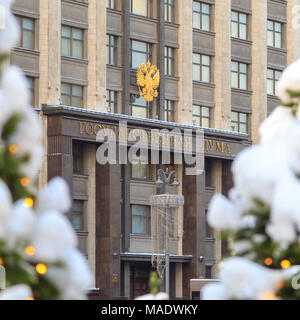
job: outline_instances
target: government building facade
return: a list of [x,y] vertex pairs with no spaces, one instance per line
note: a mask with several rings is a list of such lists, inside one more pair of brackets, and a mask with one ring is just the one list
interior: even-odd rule
[[[170,299],[190,299],[190,279],[214,279],[218,277],[218,264],[226,248],[222,243],[217,230],[211,230],[206,220],[208,204],[215,192],[227,195],[232,186],[231,167],[232,161],[241,150],[258,141],[258,125],[280,104],[276,94],[276,85],[284,68],[300,56],[299,31],[295,23],[295,6],[300,6],[299,0],[123,0],[15,0],[13,11],[20,25],[21,37],[11,56],[11,62],[24,70],[32,93],[32,103],[43,124],[43,140],[45,148],[44,164],[40,174],[39,183],[41,187],[52,177],[61,176],[68,182],[73,199],[73,207],[68,216],[77,233],[79,249],[85,254],[94,276],[94,286],[89,292],[90,299],[131,299],[149,292],[148,279],[152,269],[151,220],[150,196],[160,193],[156,183],[158,168],[176,170],[179,187],[170,187],[170,193],[184,196],[184,206],[177,209],[176,237],[170,238]],[[170,163],[149,164],[141,160],[129,164],[99,164],[96,159],[97,150],[101,144],[97,139],[97,131],[109,129],[117,133],[121,122],[126,124],[128,132],[147,132],[146,137],[152,140],[152,132],[158,132],[158,145],[163,145],[162,131],[191,132],[190,145],[195,146],[197,129],[204,129],[203,151],[205,158],[205,173],[198,175],[185,175],[188,163],[175,164],[175,148],[171,148]],[[149,62],[160,70],[160,83],[157,96],[150,103],[140,96],[136,77],[138,65]]]

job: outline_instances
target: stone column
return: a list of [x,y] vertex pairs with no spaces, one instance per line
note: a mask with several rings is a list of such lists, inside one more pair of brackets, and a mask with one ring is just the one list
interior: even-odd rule
[[215,1],[215,43],[214,75],[214,81],[216,85],[215,92],[215,107],[214,118],[215,128],[219,129],[230,130],[231,118],[231,1]]
[[178,22],[180,25],[178,32],[178,40],[179,44],[178,55],[178,73],[180,76],[178,87],[178,94],[179,98],[178,109],[178,122],[184,124],[192,124],[192,106],[193,98],[192,100],[193,92],[192,69],[193,47],[193,29],[192,22],[193,12],[192,8],[193,2],[192,0],[185,0],[183,1],[178,1]]
[[300,0],[291,0],[287,1],[287,31],[286,36],[287,34],[287,50],[288,48],[287,63],[288,65],[300,58],[300,4]]
[[[215,193],[222,193],[222,161],[220,160],[214,160],[212,163],[212,169],[211,167],[212,177],[212,181],[213,185],[215,188]],[[218,230],[214,230],[214,236],[215,240],[214,251],[215,264],[216,266],[214,269],[214,275],[217,279],[218,275],[218,266],[222,258],[222,242],[220,239],[220,231]]]
[[106,99],[106,1],[89,0],[88,17],[89,28],[88,33],[88,58],[89,62],[88,69],[88,80],[89,84],[87,88],[87,107],[92,110],[105,111]]
[[252,92],[252,101],[251,106],[252,110],[251,125],[251,138],[255,144],[259,141],[259,133],[258,131],[260,123],[266,118],[267,112],[267,90],[266,86],[267,72],[267,33],[261,31],[267,29],[267,0],[252,0],[252,18],[251,39],[253,43],[252,46],[252,84],[251,88]]

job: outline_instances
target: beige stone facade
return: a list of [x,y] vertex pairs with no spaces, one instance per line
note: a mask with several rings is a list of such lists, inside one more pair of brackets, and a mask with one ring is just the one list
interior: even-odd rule
[[[194,228],[195,239],[189,238],[189,229],[178,236],[176,259],[172,262],[173,298],[188,298],[188,282],[191,277],[201,278],[218,277],[217,265],[222,255],[222,245],[217,232],[209,235],[206,229],[205,213],[210,199],[216,191],[227,194],[230,187],[229,168],[236,151],[225,149],[226,144],[237,143],[239,147],[258,142],[258,126],[280,102],[276,95],[268,93],[268,70],[281,71],[289,64],[300,56],[300,8],[300,0],[196,0],[174,0],[174,5],[164,21],[165,9],[163,1],[155,0],[149,1],[147,11],[131,13],[130,0],[91,0],[87,1],[63,0],[15,0],[13,10],[16,15],[31,20],[34,26],[32,31],[33,43],[31,48],[21,45],[13,49],[11,61],[23,69],[27,77],[33,80],[33,103],[44,126],[45,161],[40,175],[40,187],[49,179],[49,158],[59,155],[65,171],[70,170],[70,184],[74,200],[84,203],[84,232],[78,233],[80,247],[86,256],[94,275],[94,288],[99,287],[97,261],[103,262],[105,268],[108,264],[105,259],[113,259],[112,269],[109,273],[104,297],[133,297],[136,286],[150,269],[149,258],[151,243],[149,236],[132,235],[128,223],[120,228],[115,226],[110,230],[111,238],[119,239],[109,241],[103,236],[101,227],[96,225],[97,215],[102,214],[97,207],[97,199],[101,197],[97,190],[96,143],[90,141],[91,135],[86,131],[80,136],[69,136],[62,127],[59,138],[49,138],[49,118],[42,113],[44,105],[63,107],[65,101],[75,101],[78,96],[71,91],[82,90],[80,107],[92,113],[85,113],[87,123],[97,120],[89,118],[93,114],[98,117],[117,119],[107,113],[110,107],[115,114],[123,113],[136,127],[144,122],[132,111],[137,100],[136,71],[132,66],[140,53],[160,68],[162,80],[158,97],[147,111],[158,127],[172,126],[172,120],[181,125],[187,125],[195,130],[202,125],[207,135],[205,143],[206,153],[206,177],[194,179],[185,178],[183,165],[176,166],[180,186],[176,192],[186,195],[193,205],[188,204],[188,210],[195,210],[195,216],[185,208],[179,209],[179,221]],[[108,191],[122,194],[121,205],[121,219],[134,206],[149,206],[149,197],[157,192],[155,183],[158,164],[150,167],[147,181],[132,180],[124,186],[124,176],[119,181],[119,188]],[[71,169],[74,144],[84,144],[82,173],[75,173]],[[242,20],[246,15],[246,37],[232,37],[232,17],[233,11]],[[268,21],[280,25],[280,47],[273,46],[268,43]],[[232,88],[232,60],[239,65],[237,80],[240,87]],[[102,253],[97,245],[97,233],[111,252]],[[62,42],[62,32],[70,32],[70,41],[68,45]],[[243,86],[242,69],[246,65],[246,87]],[[195,200],[189,189],[190,184],[196,185]],[[81,112],[72,110],[76,113],[67,119],[81,118]],[[63,91],[62,83],[70,87],[70,96]],[[170,48],[171,55],[166,58],[165,47]],[[131,175],[131,171],[122,171],[122,175]],[[237,121],[233,119],[232,112],[239,117]],[[167,102],[173,107],[165,110]],[[164,69],[171,64],[166,75]],[[116,174],[109,172],[109,179]],[[194,249],[191,259],[190,246]],[[69,49],[71,54],[62,54]],[[107,51],[111,57],[107,62]],[[78,52],[79,41],[82,48]],[[126,198],[130,203],[124,205]],[[118,251],[118,245],[124,249]],[[238,30],[243,28],[240,23]]]

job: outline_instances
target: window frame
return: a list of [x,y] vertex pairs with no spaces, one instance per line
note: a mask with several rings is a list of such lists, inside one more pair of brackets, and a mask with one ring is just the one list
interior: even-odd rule
[[[212,81],[211,64],[211,60],[212,60],[211,56],[204,54],[194,52],[193,55],[193,81],[208,83],[211,83]],[[208,67],[209,71],[209,79],[208,81],[204,81],[203,78],[203,67]],[[199,76],[200,80],[195,80],[194,76],[194,66],[199,66],[200,68],[200,74]],[[200,56],[200,63],[195,63],[194,60],[194,55],[196,55]],[[207,65],[203,63],[203,57],[208,57],[209,59],[209,64]]]
[[[249,33],[248,30],[248,14],[234,10],[232,10],[231,13],[231,36],[236,39],[244,40],[248,40]],[[235,23],[237,24],[237,28],[238,36],[236,37],[235,38],[232,34],[232,24]],[[242,25],[246,26],[246,37],[245,39],[241,37],[241,31],[240,33],[241,26]],[[237,13],[238,17],[238,21],[234,21],[232,17],[232,15],[233,13]],[[245,15],[246,17],[246,23],[241,22],[241,15]]]
[[[146,56],[146,61],[144,62],[146,65],[147,61],[150,61],[151,63],[152,55],[152,47],[151,43],[146,42],[132,39],[130,41],[130,50],[131,54],[130,56],[131,60],[130,67],[131,65],[131,69],[135,70],[138,68],[134,68],[133,65],[133,54],[135,53],[142,54]],[[138,42],[141,43],[146,44],[146,51],[141,51],[134,49],[133,48],[133,44],[134,42]]]
[[[108,34],[106,36],[106,64],[109,65],[117,65],[117,41],[118,37],[114,35]],[[107,49],[109,54],[107,57]],[[113,60],[112,57],[112,50],[113,52]]]
[[[72,215],[72,223],[73,229],[77,232],[84,232],[85,230],[85,202],[84,200],[74,199],[73,198]],[[80,228],[79,229],[75,228],[74,224],[73,219],[75,215],[75,212],[79,212],[77,214],[79,217],[80,224]],[[82,205],[82,211],[74,211],[74,206],[75,202],[80,202]]]
[[112,9],[112,10],[116,9],[116,1],[114,0],[106,0],[106,8],[108,9]]
[[[231,128],[233,127],[232,124],[237,124],[237,131],[236,131],[233,129],[231,130],[235,132],[247,134],[249,133],[249,117],[248,113],[237,111],[231,111]],[[240,128],[241,126],[241,124],[246,125],[246,132],[242,132]],[[236,113],[237,115],[238,120],[237,121],[233,120],[233,116],[232,118],[233,113]],[[245,115],[246,117],[246,122],[242,122],[241,119],[241,115]]]
[[[249,81],[248,76],[248,69],[249,65],[246,63],[233,60],[231,62],[231,88],[234,89],[244,90],[248,90]],[[236,87],[233,86],[232,79],[232,75],[233,73],[237,74],[238,86]],[[246,77],[246,86],[245,88],[241,88],[241,75],[245,75]],[[232,63],[237,63],[238,66],[237,71],[233,70],[232,65],[234,64]],[[245,65],[246,67],[246,71],[245,73],[241,71],[241,65]]]
[[[106,106],[109,110],[110,113],[116,113],[117,109],[117,96],[118,92],[113,90],[107,89],[106,90]],[[114,95],[113,100],[112,98],[112,94]]]
[[135,117],[139,117],[134,115],[133,116],[132,110],[133,112],[133,107],[138,108],[142,108],[146,109],[147,116],[144,118],[146,119],[150,117],[150,113],[152,106],[151,102],[146,102],[145,100],[146,106],[139,105],[133,102],[133,99],[144,99],[137,94],[131,94],[130,99],[130,112],[131,116]]
[[[62,27],[63,30],[64,27],[70,29],[70,38],[62,35],[62,30],[61,32],[61,44],[63,41],[63,39],[68,40],[70,43],[70,55],[63,55],[61,47],[61,56],[66,57],[64,56],[77,59],[84,59],[84,29],[78,28],[63,24]],[[73,56],[73,41],[76,41],[81,43],[81,57],[79,57]],[[73,38],[73,33],[74,29],[82,31],[81,32],[82,38],[81,40]],[[62,44],[61,45],[62,47]]]
[[176,22],[175,21],[175,0],[164,0],[165,16],[165,22],[172,23]]
[[[269,19],[267,21],[267,40],[268,46],[275,48],[283,48],[283,23],[273,20]],[[279,47],[275,45],[276,43],[276,34],[280,34],[280,45]],[[269,35],[270,31],[272,34],[272,44],[273,45],[269,44]],[[276,27],[275,29],[276,24],[280,25],[280,32],[278,31],[276,31]],[[269,22],[272,23],[272,29],[269,29]]]
[[164,102],[164,121],[173,122],[175,122],[175,102],[172,100],[165,99]]
[[[277,83],[278,83],[280,78],[282,74],[282,71],[277,69],[267,68],[267,94],[270,95],[276,96],[278,94],[276,93],[277,87]],[[272,81],[272,93],[269,93],[268,90],[268,82],[271,81]],[[269,78],[268,72],[271,71],[272,73],[272,78]],[[280,74],[278,79],[276,81],[276,73],[278,73]]]
[[164,58],[165,60],[165,75],[170,76],[174,76],[175,74],[175,48],[169,46],[165,46]]
[[[209,125],[207,128],[210,128],[211,126],[211,109],[210,107],[201,105],[193,104],[192,109],[192,117],[193,121],[199,119],[200,119],[200,127],[204,127],[203,125],[203,121],[204,119],[208,119]],[[208,117],[203,115],[203,108],[207,108],[208,109],[209,115]],[[194,113],[194,108],[197,107],[199,108],[199,114]],[[197,124],[194,125],[198,126]]]
[[[193,29],[209,32],[210,30],[211,32],[211,5],[208,3],[200,1],[193,0],[193,23],[192,21]],[[203,26],[203,15],[208,16],[209,21],[209,25],[208,30],[204,29]],[[197,15],[195,14],[199,15],[200,27],[201,28],[195,27],[194,22],[194,15]],[[200,5],[200,11],[198,11],[194,10],[194,3],[199,3]],[[203,5],[207,5],[209,8],[209,14],[203,12]]]
[[145,5],[147,6],[146,11],[147,11],[146,15],[141,14],[139,13],[133,12],[133,7],[134,9],[133,2],[135,1],[139,1],[137,0],[130,0],[130,13],[133,14],[151,18],[153,13],[153,9],[152,0],[146,0],[147,4]]
[[[151,236],[151,213],[150,206],[144,205],[135,204],[131,204],[131,233],[132,235],[141,236]],[[143,233],[137,233],[133,232],[133,216],[134,218],[133,209],[135,207],[140,207],[147,208],[147,212],[145,217],[144,215],[145,225],[145,232]]]
[[[35,28],[36,30],[35,23],[35,19],[24,16],[18,15],[14,16],[16,17],[20,30],[20,38],[17,45],[18,47],[30,50],[35,50],[35,42],[36,44],[35,37]],[[23,34],[23,30],[30,31],[32,35],[32,39],[31,48],[25,47],[24,48],[23,38],[24,38]],[[32,22],[33,28],[32,30],[24,28],[23,27],[23,21],[24,19],[31,20]]]
[[[63,100],[63,96],[71,97],[70,98],[70,106],[76,107],[79,108],[83,108],[84,106],[84,86],[71,83],[63,82],[61,82],[61,88],[63,85],[67,85],[70,86],[70,95],[68,95],[64,93],[63,94],[61,89],[61,100]],[[82,96],[79,96],[73,95],[73,87],[76,86],[81,88]],[[81,106],[74,106],[72,100],[73,102],[73,97],[76,98],[81,98]]]

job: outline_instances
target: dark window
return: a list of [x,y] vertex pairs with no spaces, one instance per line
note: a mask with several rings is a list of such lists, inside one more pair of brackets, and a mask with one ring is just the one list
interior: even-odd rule
[[78,107],[83,107],[83,88],[82,86],[64,83],[62,83],[61,88],[61,94],[62,104],[64,105]]
[[196,81],[210,82],[211,78],[210,73],[211,75],[210,66],[210,56],[200,54],[196,53],[193,53],[193,80]]
[[139,41],[131,40],[131,68],[136,69],[139,65],[144,64],[145,64],[149,61],[151,61],[151,45],[148,43]]
[[117,37],[112,35],[107,35],[106,38],[106,64],[115,65],[117,64],[117,54],[116,56],[117,48]]
[[165,74],[168,75],[173,76],[174,74],[174,48],[168,47],[166,45],[165,50]]
[[84,157],[83,159],[84,151],[84,146],[82,143],[76,142],[77,143],[73,143],[73,173],[76,174],[84,174]]
[[136,205],[132,205],[131,209],[132,211],[132,233],[135,234],[139,234],[150,235],[151,231],[151,224],[150,207],[148,206]]
[[175,121],[174,112],[174,102],[170,100],[165,100],[164,105],[164,120],[166,121],[173,122]]
[[175,7],[174,0],[164,0],[165,2],[165,21],[168,22],[174,22],[175,20]]
[[270,20],[268,20],[267,25],[267,36],[268,46],[270,46],[278,48],[282,48],[282,25],[281,23]]
[[232,11],[231,18],[231,27],[232,37],[241,39],[246,40],[247,40],[247,14],[241,13],[236,11]]
[[73,228],[77,231],[84,231],[84,201],[78,200],[73,200],[72,219]]
[[83,58],[83,30],[81,29],[71,27],[62,25],[61,35],[62,39],[61,48],[62,53],[60,53],[64,56],[68,56],[78,58]]
[[208,107],[196,105],[193,105],[193,123],[195,126],[199,126],[209,128],[210,126],[210,108]]
[[208,211],[206,209],[205,214],[206,230],[205,229],[206,235],[205,233],[206,238],[211,239],[214,237],[214,233],[213,230],[209,224],[207,220]]
[[210,5],[208,4],[197,1],[193,1],[193,28],[194,28],[206,31],[210,31]]
[[117,112],[117,92],[115,91],[110,90],[106,90],[106,103],[107,111],[111,113],[113,113]]
[[231,86],[232,88],[236,88],[246,90],[248,89],[248,73],[247,68],[248,70],[247,64],[234,61],[232,61],[231,64]]
[[231,112],[231,127],[233,131],[243,133],[248,133],[248,116],[246,113],[238,112]]
[[205,278],[208,279],[212,279],[212,266],[206,266],[205,269]]
[[34,34],[35,32],[34,24],[34,20],[32,19],[19,16],[16,16],[17,19],[20,27],[20,37],[19,42],[17,45],[24,48],[29,49],[35,49],[35,38]]
[[267,69],[267,94],[272,95],[276,95],[277,93],[277,85],[282,73],[282,72],[277,70],[271,69]]
[[33,106],[35,106],[35,78],[33,77],[26,76],[27,81],[29,90],[30,90],[31,95],[29,96],[31,96],[30,100],[30,104]]

